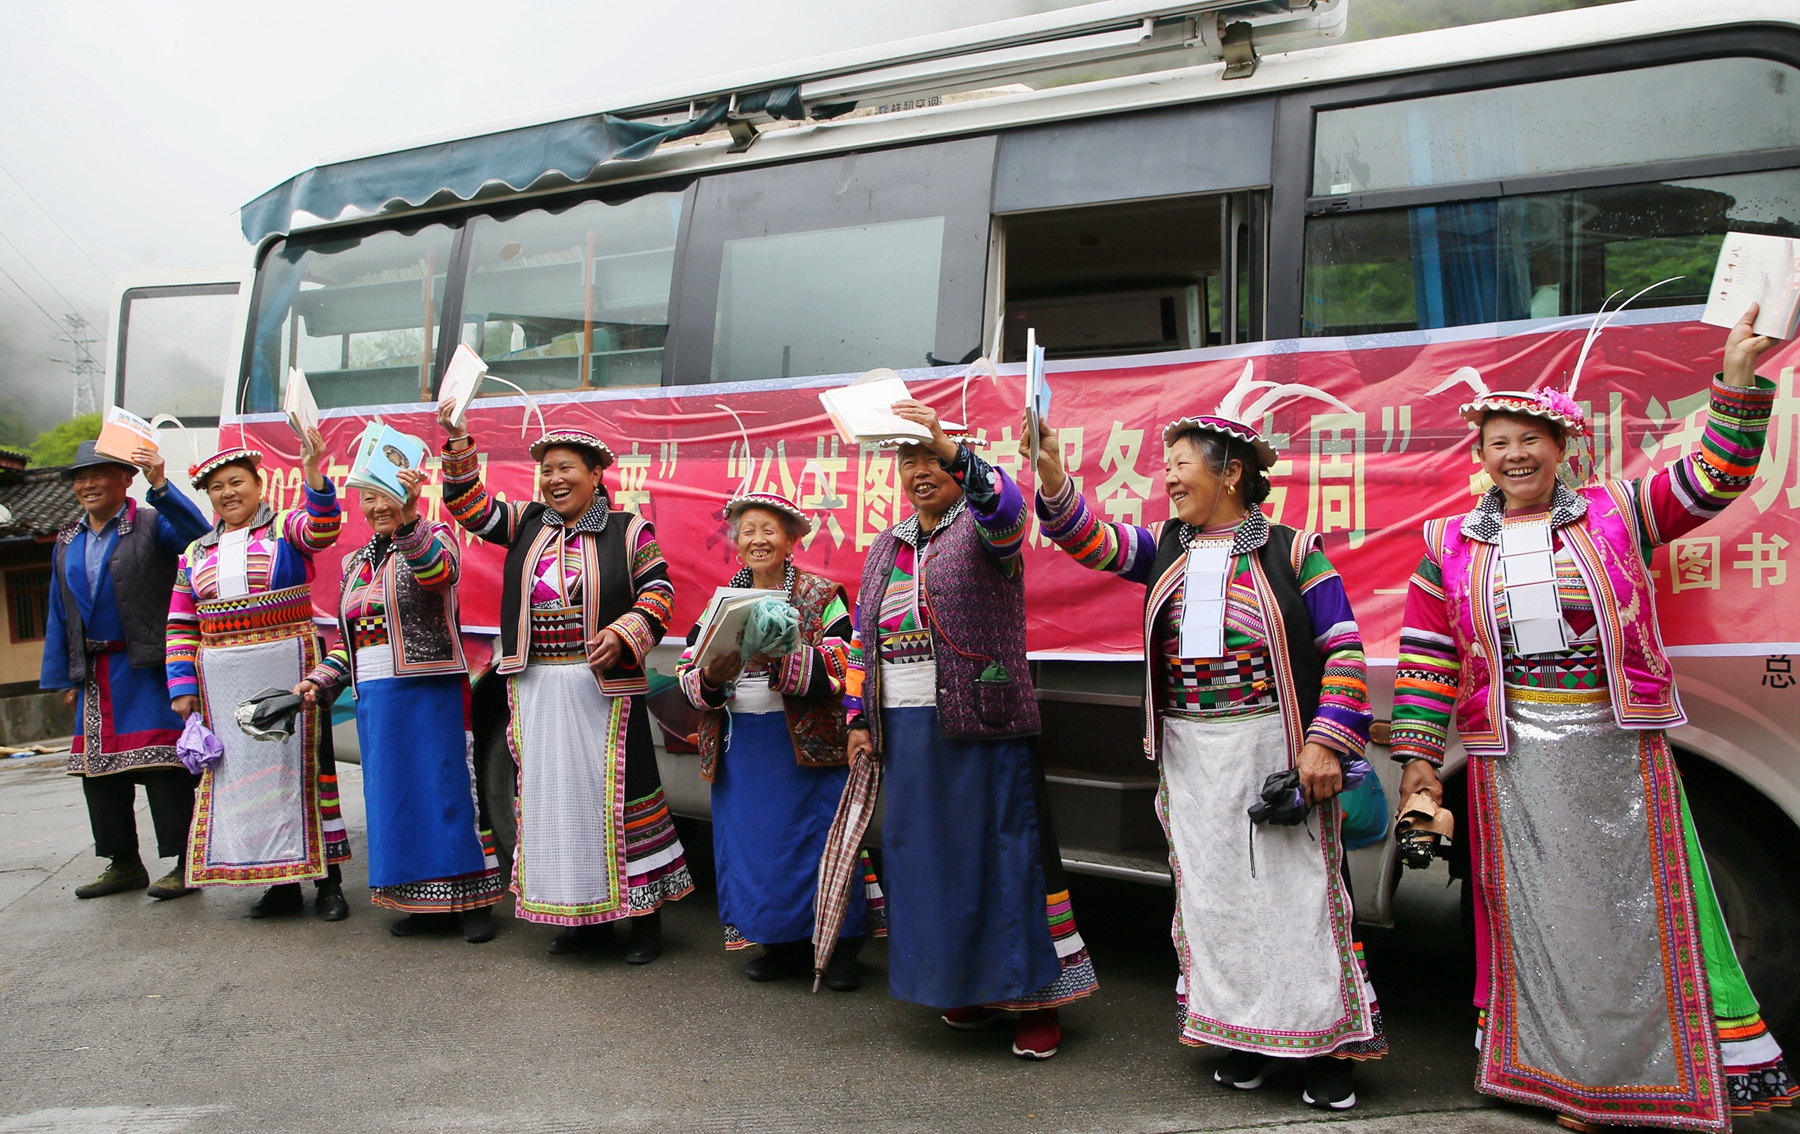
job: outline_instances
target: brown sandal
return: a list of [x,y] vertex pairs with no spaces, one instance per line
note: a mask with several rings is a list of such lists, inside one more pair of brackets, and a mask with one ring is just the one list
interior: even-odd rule
[[1395,835],[1401,861],[1407,868],[1420,870],[1429,868],[1432,859],[1441,849],[1450,845],[1455,826],[1453,813],[1438,805],[1428,793],[1416,792],[1406,800],[1400,809],[1395,826]]
[[1583,1121],[1564,1114],[1556,1114],[1556,1122],[1559,1127],[1585,1134],[1603,1134],[1603,1126]]

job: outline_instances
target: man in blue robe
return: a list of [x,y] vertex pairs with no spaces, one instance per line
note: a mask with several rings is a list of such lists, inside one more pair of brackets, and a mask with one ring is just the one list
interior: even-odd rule
[[[146,888],[152,897],[168,900],[192,892],[183,884],[183,857],[192,811],[195,780],[175,753],[183,722],[170,708],[164,669],[166,623],[178,554],[211,527],[193,503],[166,481],[162,456],[147,446],[133,451],[135,466],[97,452],[93,442],[83,442],[66,474],[85,514],[59,530],[53,555],[52,582],[40,687],[62,690],[77,712],[68,772],[82,777],[97,854],[112,861],[96,881],[75,890],[80,899]],[[176,857],[176,867],[152,886],[139,855],[135,815],[135,784],[145,786],[161,857]],[[151,484],[143,506],[127,495],[139,466]]]

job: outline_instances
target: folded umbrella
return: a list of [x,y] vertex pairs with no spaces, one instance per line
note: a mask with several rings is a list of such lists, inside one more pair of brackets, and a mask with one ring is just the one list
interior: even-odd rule
[[294,720],[304,703],[301,697],[288,690],[276,688],[266,688],[252,695],[237,706],[234,715],[241,730],[251,737],[261,740],[284,740],[292,736],[294,729]]
[[815,976],[813,991],[818,992],[824,971],[834,950],[846,915],[852,884],[859,879],[862,840],[867,831],[880,786],[881,769],[878,757],[869,752],[852,760],[844,790],[821,856],[815,902],[814,960]]

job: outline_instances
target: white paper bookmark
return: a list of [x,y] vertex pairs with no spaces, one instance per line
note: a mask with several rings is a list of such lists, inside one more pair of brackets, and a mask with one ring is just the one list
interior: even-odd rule
[[1187,554],[1182,619],[1180,627],[1179,657],[1196,659],[1222,658],[1224,652],[1225,595],[1228,581],[1227,572],[1231,562],[1231,545],[1224,541],[1208,541],[1191,545]]
[[1515,651],[1525,656],[1564,651],[1568,647],[1569,633],[1561,611],[1550,523],[1547,517],[1529,522],[1502,525],[1499,564]]
[[247,527],[223,533],[218,543],[216,578],[219,598],[243,597],[249,593],[247,566],[247,550],[251,529]]

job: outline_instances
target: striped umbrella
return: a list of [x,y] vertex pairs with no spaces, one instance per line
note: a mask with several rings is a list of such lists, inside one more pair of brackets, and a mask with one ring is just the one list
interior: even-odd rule
[[821,857],[815,903],[816,918],[813,938],[815,978],[813,990],[818,992],[824,971],[835,947],[845,918],[852,885],[860,876],[861,848],[880,787],[881,773],[879,758],[870,751],[858,754],[851,762],[845,787]]

